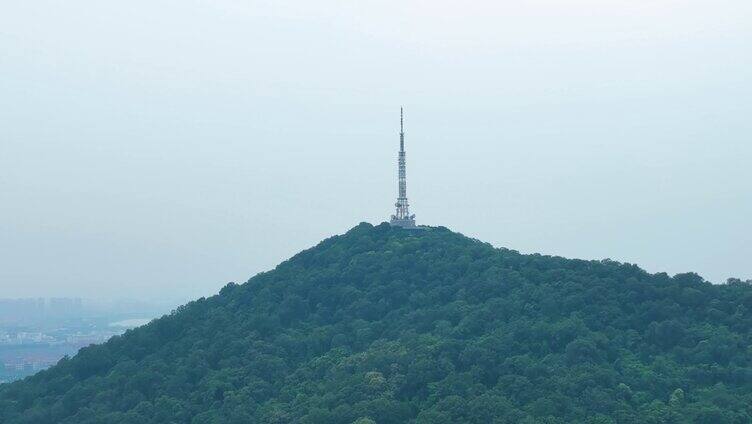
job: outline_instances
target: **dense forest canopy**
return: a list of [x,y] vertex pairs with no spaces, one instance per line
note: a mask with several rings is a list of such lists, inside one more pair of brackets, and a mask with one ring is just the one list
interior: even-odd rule
[[441,227],[415,231],[363,223],[341,236],[333,237],[241,285],[230,283],[215,296],[191,302],[170,314],[102,344],[91,346],[26,380],[0,386],[0,423],[89,423],[312,423],[331,424],[466,423],[752,423],[752,285],[738,280],[715,286],[694,274],[650,274],[631,264],[521,254],[470,239]]

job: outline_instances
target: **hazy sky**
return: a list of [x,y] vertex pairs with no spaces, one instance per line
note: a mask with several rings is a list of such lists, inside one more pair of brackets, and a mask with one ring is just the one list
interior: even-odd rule
[[652,272],[696,272],[717,283],[729,277],[752,278],[752,83],[752,3],[748,0],[677,0],[389,1],[73,0],[4,0],[0,12],[0,297],[46,296],[127,297],[181,300],[214,293],[228,281],[242,281],[332,234],[343,232],[361,221],[377,223],[389,218],[396,195],[396,157],[400,105],[405,105],[409,198],[419,223],[444,226],[494,244],[526,252],[634,262]]

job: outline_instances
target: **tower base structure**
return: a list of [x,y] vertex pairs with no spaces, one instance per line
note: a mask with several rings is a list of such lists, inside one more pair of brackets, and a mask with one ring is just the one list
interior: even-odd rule
[[391,216],[390,225],[392,226],[404,228],[409,229],[414,229],[418,228],[415,223],[415,215],[412,215],[403,219],[399,219],[394,215]]

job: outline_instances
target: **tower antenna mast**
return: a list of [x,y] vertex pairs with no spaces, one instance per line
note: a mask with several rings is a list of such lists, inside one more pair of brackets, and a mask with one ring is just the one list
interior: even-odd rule
[[415,221],[415,215],[409,214],[409,205],[407,197],[406,180],[406,153],[404,147],[404,114],[402,106],[400,109],[400,149],[398,155],[398,196],[396,204],[395,202],[396,213],[391,216],[390,225],[406,228],[416,228]]

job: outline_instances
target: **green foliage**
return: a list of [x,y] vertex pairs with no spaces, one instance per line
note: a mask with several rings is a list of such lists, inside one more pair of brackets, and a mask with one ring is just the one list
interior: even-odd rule
[[23,381],[0,386],[0,422],[12,424],[175,423],[195,424],[244,423],[400,424],[405,423],[747,423],[752,421],[752,285],[735,279],[722,286],[711,285],[694,274],[648,274],[634,265],[605,261],[585,261],[519,253],[490,246],[438,227],[415,232],[363,223],[342,236],[333,237],[241,285],[229,284],[216,296],[191,302],[171,314],[102,344],[82,349],[76,356]]

